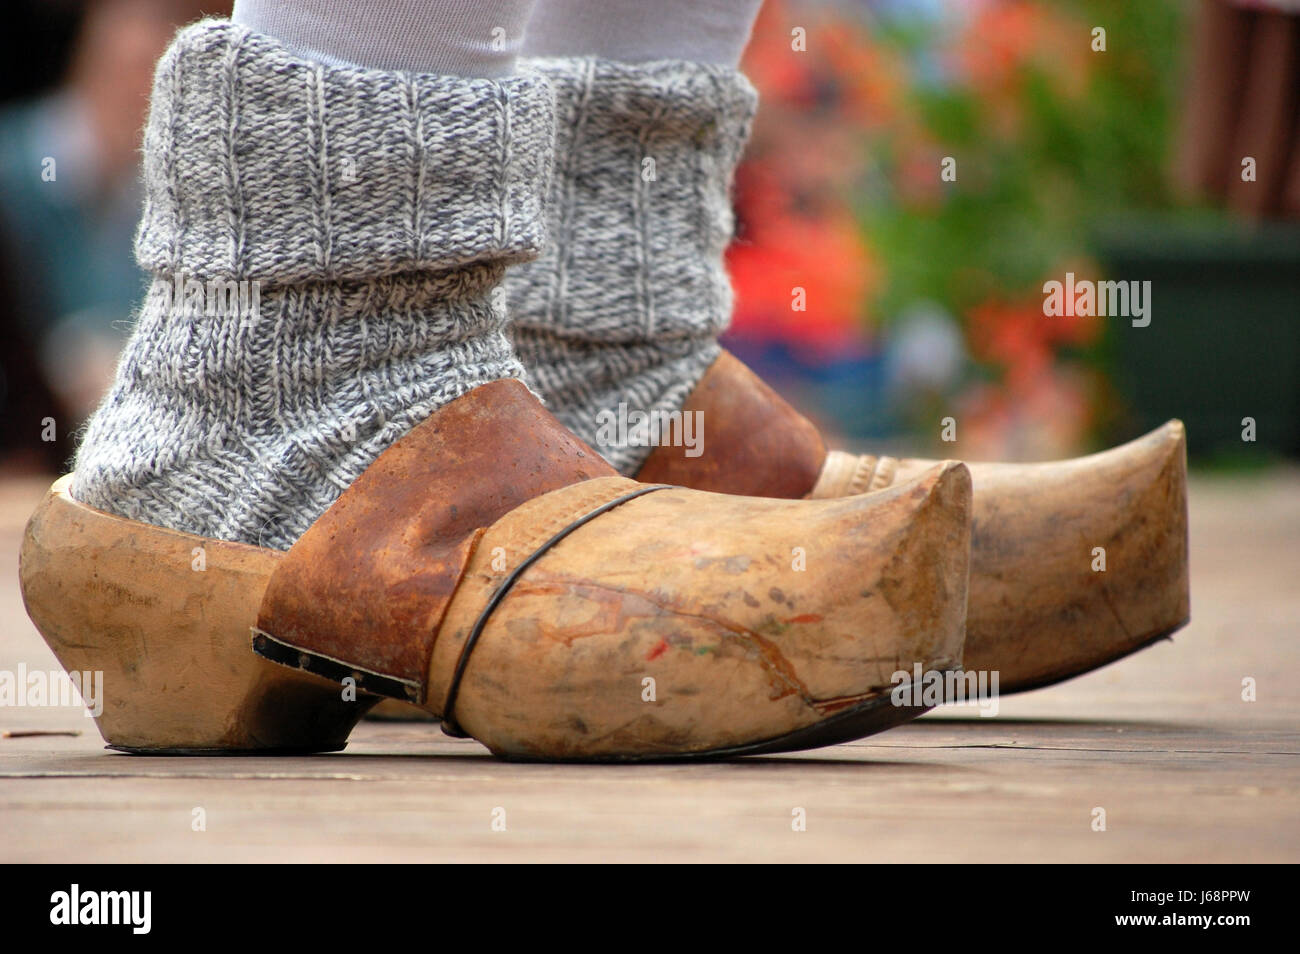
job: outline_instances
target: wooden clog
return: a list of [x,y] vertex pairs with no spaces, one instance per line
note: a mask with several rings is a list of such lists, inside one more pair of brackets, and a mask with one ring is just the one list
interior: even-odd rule
[[[967,670],[999,671],[1000,693],[1028,690],[1082,674],[1165,638],[1189,620],[1188,548],[1185,434],[1181,422],[1171,421],[1148,435],[1102,453],[1066,461],[1031,464],[973,463],[972,555],[965,663]],[[873,492],[914,476],[935,462],[828,451],[816,428],[734,357],[724,352],[693,391],[682,410],[703,413],[703,454],[690,458],[681,447],[657,446],[637,475],[638,481],[663,481],[721,493],[823,499]]]
[[135,752],[176,753],[316,751],[341,748],[357,718],[382,695],[409,700],[503,756],[534,759],[625,760],[733,755],[803,748],[851,739],[916,717],[925,707],[892,704],[897,672],[955,669],[961,662],[969,541],[969,476],[965,466],[947,461],[878,495],[811,501],[748,498],[641,484],[619,476],[557,423],[519,383],[508,380],[483,386],[443,408],[384,452],[287,553],[196,537],[101,513],[70,498],[67,477],[56,483],[29,523],[20,560],[27,610],[65,668],[103,670],[106,703],[98,725],[110,746]]

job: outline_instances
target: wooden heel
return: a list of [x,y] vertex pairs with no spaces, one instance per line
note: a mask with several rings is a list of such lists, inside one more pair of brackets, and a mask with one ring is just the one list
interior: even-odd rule
[[346,702],[339,685],[261,660],[250,649],[251,632],[268,579],[281,558],[278,552],[141,525],[86,507],[69,497],[70,475],[56,482],[28,523],[20,558],[21,588],[28,613],[65,669],[103,671],[104,705],[96,724],[110,748],[141,754],[265,754],[342,750],[355,723],[376,700],[368,695]]

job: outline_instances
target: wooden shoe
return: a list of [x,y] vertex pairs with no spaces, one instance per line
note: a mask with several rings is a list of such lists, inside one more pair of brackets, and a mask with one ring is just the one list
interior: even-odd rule
[[955,669],[961,662],[969,541],[969,472],[947,461],[878,495],[811,501],[748,498],[640,483],[619,476],[546,413],[521,384],[506,380],[483,386],[441,409],[384,452],[287,553],[182,534],[95,511],[68,497],[68,477],[56,483],[29,523],[21,556],[22,589],[29,614],[66,669],[103,670],[106,703],[97,724],[111,747],[145,753],[324,751],[342,747],[356,719],[380,697],[403,698],[440,717],[449,731],[474,736],[498,755],[534,759],[627,760],[736,755],[806,748],[855,738],[913,718],[925,707],[892,705],[897,671]]
[[[971,575],[964,665],[967,670],[998,671],[1001,694],[1032,689],[1082,674],[1165,638],[1188,622],[1189,604],[1185,434],[1180,421],[1172,421],[1143,437],[1105,452],[1072,460],[1033,464],[970,463],[974,490]],[[724,352],[693,391],[682,410],[702,413],[706,434],[701,455],[689,458],[680,447],[657,446],[637,475],[637,480],[670,483],[723,493],[825,499],[880,490],[915,476],[935,462],[828,451],[817,429],[735,358]]]

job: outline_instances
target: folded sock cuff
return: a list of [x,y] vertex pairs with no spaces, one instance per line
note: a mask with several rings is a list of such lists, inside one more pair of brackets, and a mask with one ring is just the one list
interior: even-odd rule
[[725,66],[685,60],[661,60],[639,63],[626,63],[595,57],[523,57],[520,66],[545,76],[555,88],[558,106],[566,113],[560,120],[561,130],[574,128],[574,120],[591,124],[590,132],[595,135],[615,133],[632,129],[638,137],[650,136],[665,142],[675,141],[719,152],[719,159],[737,160],[745,143],[757,106],[757,92],[741,71]]
[[295,55],[275,39],[229,22],[209,20],[182,29],[158,65],[145,137],[145,208],[135,247],[139,263],[149,271],[272,282],[365,279],[404,272],[442,270],[474,263],[527,261],[537,256],[545,237],[544,207],[553,143],[553,96],[547,80],[531,70],[498,81],[325,66]]
[[554,88],[556,104],[556,163],[550,198],[550,244],[539,261],[510,276],[511,301],[521,328],[542,328],[577,339],[608,343],[657,340],[667,336],[714,335],[725,327],[730,313],[730,288],[720,260],[734,229],[730,195],[733,172],[747,141],[758,96],[743,74],[729,67],[675,60],[628,64],[594,58],[523,58],[520,65],[544,75]]

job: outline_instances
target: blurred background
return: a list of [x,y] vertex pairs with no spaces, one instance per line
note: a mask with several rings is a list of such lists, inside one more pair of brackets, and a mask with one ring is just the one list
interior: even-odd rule
[[[744,65],[763,97],[754,137],[737,179],[738,236],[729,254],[738,308],[726,343],[797,405],[850,445],[981,458],[1032,459],[1071,455],[1129,438],[1174,416],[1187,421],[1194,464],[1238,468],[1300,455],[1300,4],[1208,0],[767,0]],[[138,146],[153,64],[177,25],[230,7],[200,0],[9,0],[0,92],[0,465],[8,471],[66,469],[76,430],[105,387],[145,283],[130,254],[139,209]],[[1151,323],[1139,328],[1123,317],[1044,316],[1044,282],[1064,279],[1151,282]],[[950,415],[958,422],[958,445],[940,445],[940,421]]]
[[0,33],[0,397],[0,469],[7,472],[68,470],[77,430],[106,389],[146,282],[132,255],[132,237],[140,214],[139,149],[154,65],[178,27],[205,14],[228,16],[231,4],[198,0],[10,0],[4,7],[6,30]]

